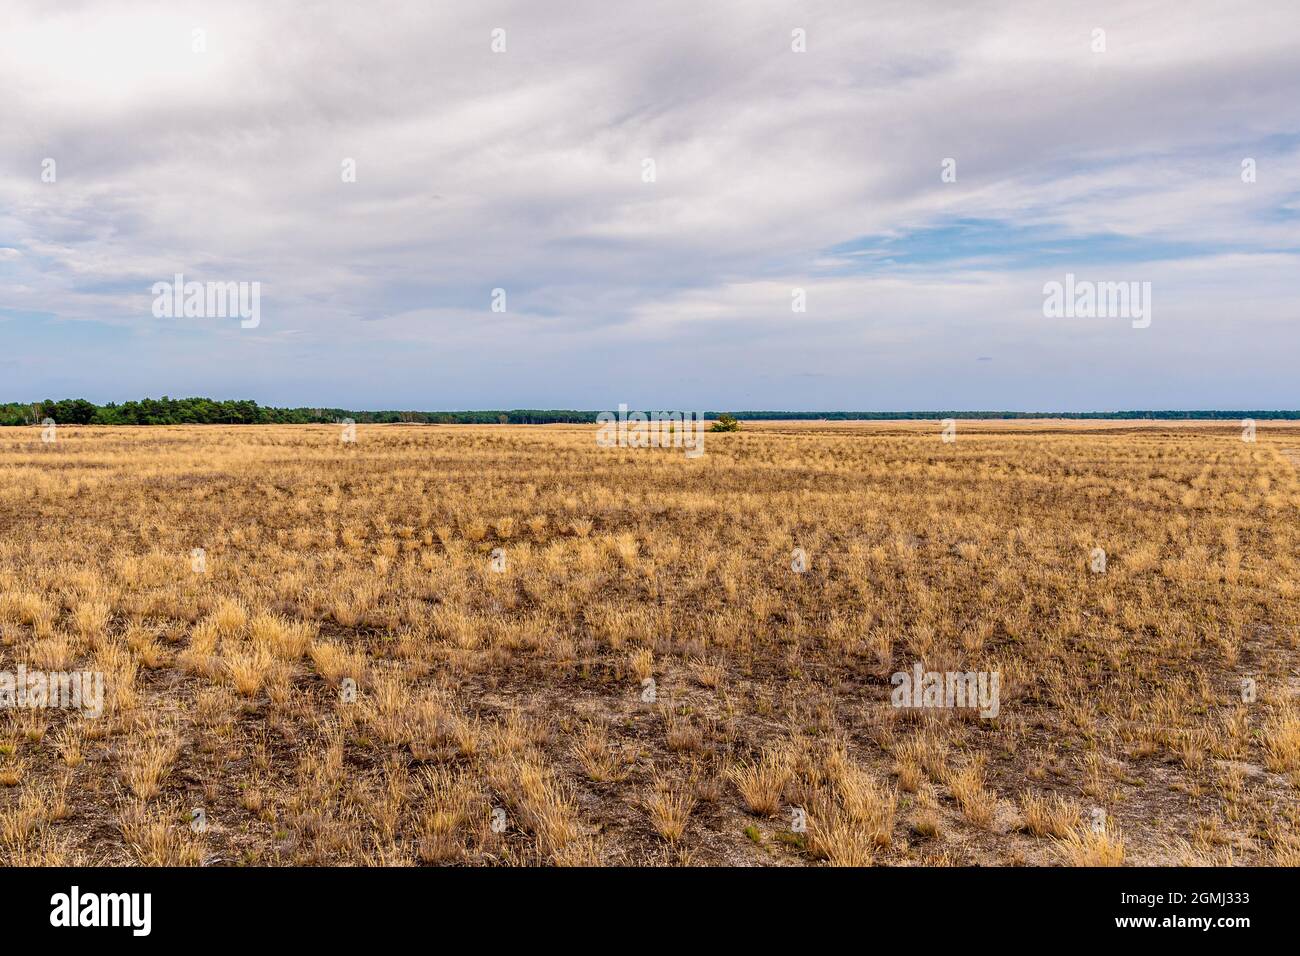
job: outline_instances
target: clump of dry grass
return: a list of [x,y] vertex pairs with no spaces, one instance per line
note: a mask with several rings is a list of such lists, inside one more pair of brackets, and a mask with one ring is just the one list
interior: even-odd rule
[[1080,815],[1078,809],[1072,806],[1060,796],[1048,796],[1032,791],[1027,791],[1020,796],[1020,806],[1024,829],[1036,836],[1047,836],[1064,839],[1076,830],[1080,822]]
[[692,667],[697,681],[704,687],[711,689],[717,689],[722,686],[726,673],[725,664],[719,660],[707,660],[697,659],[692,662]]
[[461,860],[466,853],[470,833],[477,833],[486,823],[485,819],[474,820],[476,814],[481,818],[487,814],[480,790],[475,780],[467,773],[446,768],[429,768],[423,772],[421,804],[418,821],[418,856],[425,863],[446,863]]
[[139,865],[164,867],[201,866],[207,852],[204,837],[189,825],[190,815],[181,811],[160,807],[150,808],[141,802],[128,802],[118,812],[118,826],[127,847]]
[[927,788],[919,793],[913,815],[911,826],[912,832],[925,839],[935,840],[939,837],[941,828],[938,804],[932,791]]
[[1126,849],[1123,837],[1107,823],[1104,828],[1098,829],[1088,826],[1075,828],[1057,842],[1057,852],[1066,865],[1089,867],[1115,867],[1124,865]]
[[127,741],[124,748],[122,770],[123,780],[132,793],[143,802],[158,796],[164,782],[172,770],[179,748],[174,741],[155,728],[151,728]]
[[572,751],[590,779],[597,782],[617,782],[626,779],[630,771],[629,766],[610,743],[608,729],[602,724],[588,723],[573,746]]
[[250,634],[253,645],[260,650],[277,658],[288,661],[296,661],[303,657],[313,640],[315,629],[308,622],[292,621],[278,615],[260,613],[253,618],[250,625]]
[[696,804],[696,797],[690,785],[672,782],[659,778],[654,781],[651,791],[645,801],[646,809],[655,830],[664,839],[672,843],[679,841],[684,833],[689,817]]
[[178,655],[178,663],[183,671],[207,677],[211,677],[220,673],[221,665],[216,653],[220,634],[216,623],[210,619],[205,619],[194,626],[190,634],[189,645]]
[[900,790],[907,793],[914,793],[919,791],[926,779],[921,756],[916,742],[910,740],[896,748],[894,756],[894,769]]
[[88,639],[102,635],[107,630],[111,614],[111,607],[106,601],[86,601],[78,604],[72,615],[72,623],[77,634]]
[[31,645],[28,655],[29,662],[32,667],[43,670],[61,671],[68,669],[72,656],[72,648],[70,643],[65,637],[49,637],[35,642]]
[[309,654],[316,671],[328,683],[337,685],[345,678],[350,678],[360,683],[365,669],[365,659],[355,652],[351,652],[339,644],[328,641],[318,641],[310,645]]
[[835,866],[870,866],[878,851],[891,846],[898,805],[897,792],[878,783],[867,770],[851,759],[842,746],[834,745],[826,752],[819,763],[804,773],[810,782],[806,848],[814,858],[825,860]]
[[53,612],[41,595],[30,591],[18,592],[7,591],[0,595],[0,620],[16,622],[24,625],[35,626],[40,620],[53,620]]
[[1265,759],[1265,764],[1268,769],[1278,773],[1290,773],[1300,770],[1300,709],[1290,706],[1281,709],[1270,717],[1264,724],[1261,730]]
[[225,598],[219,602],[209,618],[218,636],[222,638],[234,638],[240,636],[247,626],[248,622],[248,611],[241,601]]
[[842,867],[864,867],[873,865],[876,849],[876,841],[870,830],[852,819],[842,808],[832,802],[816,808],[808,823],[808,848],[813,857],[825,860],[833,866]]
[[134,625],[128,628],[125,639],[140,665],[149,670],[156,670],[162,668],[168,659],[168,655],[159,644],[155,635],[141,627]]
[[605,846],[599,838],[594,836],[587,836],[574,839],[555,851],[552,856],[552,862],[558,867],[575,867],[590,868],[604,865]]
[[16,801],[0,811],[0,844],[11,854],[32,846],[42,828],[66,818],[69,813],[67,798],[69,782],[66,777],[59,780],[44,780],[30,784],[23,788]]
[[71,768],[79,766],[84,762],[84,755],[83,746],[85,738],[85,726],[80,720],[67,720],[57,735],[57,750],[60,758],[65,765]]
[[654,657],[652,651],[648,648],[641,648],[631,654],[629,660],[630,666],[638,681],[650,678],[653,674]]
[[699,753],[708,749],[703,729],[687,715],[678,712],[675,708],[668,706],[663,709],[665,728],[664,741],[670,751]]
[[949,789],[953,797],[957,802],[966,820],[978,828],[986,828],[992,823],[996,810],[997,796],[986,788],[983,761],[973,761],[970,765],[952,774],[949,779]]
[[751,812],[764,816],[774,816],[781,808],[784,789],[791,776],[790,760],[786,752],[778,747],[768,747],[757,760],[748,761],[731,769],[730,775],[746,806]]
[[512,763],[507,771],[508,793],[526,826],[535,836],[538,848],[545,855],[552,856],[580,835],[575,804],[564,785],[557,780],[552,772],[533,756],[525,756],[522,760]]
[[239,696],[252,697],[259,693],[275,665],[275,658],[266,650],[262,648],[247,650],[233,648],[227,651],[222,663],[226,674]]

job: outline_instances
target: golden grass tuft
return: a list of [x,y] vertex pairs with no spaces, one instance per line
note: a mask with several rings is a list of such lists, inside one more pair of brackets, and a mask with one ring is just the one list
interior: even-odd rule
[[762,753],[759,758],[732,768],[730,774],[743,801],[751,812],[764,816],[773,816],[780,810],[785,787],[791,776],[789,757],[780,749],[770,748]]

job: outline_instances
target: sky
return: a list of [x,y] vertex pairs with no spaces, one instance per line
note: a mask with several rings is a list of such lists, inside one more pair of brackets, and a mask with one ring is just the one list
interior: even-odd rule
[[[365,409],[574,408],[1049,411],[1300,408],[1300,3],[1274,2],[774,2],[751,0],[502,2],[187,0],[1,0],[0,5],[0,401],[206,395],[279,405]],[[237,316],[155,316],[153,286],[180,273],[187,281],[259,283],[260,323],[245,329]],[[1149,325],[1121,316],[1046,316],[1044,287],[1072,275],[1081,283],[1150,282]]]

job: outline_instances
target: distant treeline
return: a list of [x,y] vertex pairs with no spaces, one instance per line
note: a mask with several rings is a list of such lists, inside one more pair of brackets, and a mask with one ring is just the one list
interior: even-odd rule
[[[462,411],[359,411],[336,408],[282,408],[263,406],[252,400],[216,400],[200,397],[175,399],[163,398],[97,405],[83,399],[0,404],[0,425],[33,425],[52,418],[58,424],[130,425],[215,424],[296,424],[335,423],[347,418],[360,423],[497,424],[596,423],[598,411],[529,409]],[[739,420],[929,420],[949,418],[974,419],[1026,419],[1031,418],[1132,420],[1139,419],[1215,419],[1219,420],[1264,419],[1300,419],[1300,410],[1168,410],[1093,412],[929,411],[890,412],[846,411],[806,412],[749,410],[730,412]],[[703,412],[705,418],[716,419],[720,412]]]
[[210,424],[294,424],[337,423],[345,418],[360,423],[491,424],[534,424],[559,422],[594,423],[598,412],[561,410],[459,411],[437,412],[413,411],[359,411],[336,408],[281,408],[261,405],[251,400],[217,400],[199,397],[175,399],[166,397],[100,405],[82,399],[46,400],[41,402],[0,404],[0,425],[40,424],[46,417],[60,424],[137,425]]
[[[1144,419],[1169,420],[1214,419],[1220,420],[1263,419],[1300,419],[1300,410],[1137,410],[1102,412],[1055,412],[1043,411],[1029,412],[948,410],[943,411],[869,412],[840,411],[824,412],[734,411],[731,415],[741,420],[903,420],[982,419],[1103,419],[1126,420]],[[705,413],[706,417],[714,417],[714,413]]]

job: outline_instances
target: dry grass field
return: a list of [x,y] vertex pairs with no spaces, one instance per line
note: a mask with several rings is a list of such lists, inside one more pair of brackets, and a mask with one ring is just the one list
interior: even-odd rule
[[[889,865],[1300,864],[1300,581],[1300,427],[1262,421],[1253,444],[1235,423],[960,422],[952,444],[930,423],[764,423],[706,437],[706,453],[597,447],[594,427],[360,426],[351,444],[333,427],[61,428],[51,445],[35,429],[0,429],[0,670],[93,671],[104,674],[104,713],[12,707],[0,710],[0,864]],[[1000,674],[1000,712],[893,707],[891,674],[923,669]],[[1093,549],[1105,549],[1105,573],[1093,571]]]

